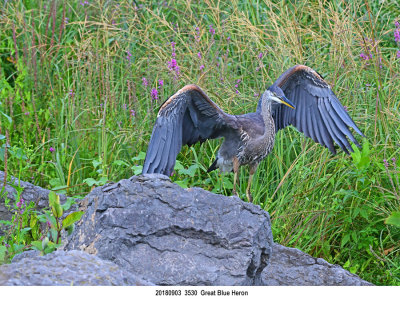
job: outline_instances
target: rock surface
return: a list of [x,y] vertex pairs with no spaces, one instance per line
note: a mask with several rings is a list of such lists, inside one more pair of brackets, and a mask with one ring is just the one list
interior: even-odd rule
[[86,208],[86,212],[65,247],[66,250],[80,249],[106,260],[110,260],[126,270],[157,285],[262,285],[261,274],[271,254],[272,238],[269,215],[258,206],[244,202],[236,197],[219,196],[198,188],[184,189],[170,182],[169,178],[161,175],[142,175],[94,189],[81,203],[81,207]]
[[320,258],[315,258],[295,248],[291,248],[285,247],[279,244],[274,244],[271,258],[269,264],[263,271],[262,276],[265,284],[273,286],[281,285],[286,286],[357,286],[372,285],[372,284],[345,270],[341,267],[337,265],[333,265]]
[[[14,205],[17,194],[17,190],[13,186],[19,186],[24,188],[21,196],[26,203],[34,202],[38,211],[48,206],[48,195],[50,191],[34,185],[28,182],[22,181],[19,182],[17,178],[11,176],[11,181],[7,182],[5,187],[5,191],[9,200],[9,205]],[[0,197],[0,220],[10,220],[13,214],[7,209],[4,198]],[[4,182],[4,172],[0,171],[0,185],[2,186]],[[60,195],[61,204],[65,203],[68,198],[64,195]]]
[[60,250],[44,256],[32,256],[29,258],[24,258],[14,263],[0,266],[0,285],[17,286],[67,286],[74,285],[78,286],[107,285],[119,286],[124,285],[152,285],[123,270],[115,264],[109,261],[105,261],[93,255],[80,251],[75,250],[67,252]]

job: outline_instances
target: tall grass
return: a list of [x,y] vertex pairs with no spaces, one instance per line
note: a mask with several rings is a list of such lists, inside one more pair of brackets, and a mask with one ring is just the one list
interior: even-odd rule
[[[253,112],[260,95],[284,70],[295,64],[305,64],[315,69],[324,76],[357,124],[366,135],[370,150],[365,159],[370,163],[363,167],[357,167],[352,158],[342,153],[332,157],[329,151],[291,128],[278,133],[274,150],[260,166],[253,182],[254,201],[270,212],[276,241],[289,246],[295,246],[311,254],[339,264],[376,284],[400,284],[399,228],[385,224],[384,220],[391,212],[400,209],[398,174],[400,170],[392,159],[399,159],[400,59],[395,55],[399,48],[394,39],[395,21],[400,19],[400,12],[394,1],[377,2],[364,0],[347,2],[311,1],[155,1],[26,1],[4,1],[0,10],[0,99],[2,111],[13,119],[11,125],[5,117],[1,118],[1,134],[5,136],[0,153],[2,159],[1,168],[16,176],[42,186],[63,191],[71,195],[85,195],[92,187],[131,176],[141,160],[136,157],[141,152],[145,152],[159,105],[185,84],[196,83],[220,106],[229,113]],[[211,163],[218,148],[218,141],[212,141],[189,148],[184,148],[178,158],[183,168],[194,167],[191,171],[177,172],[173,180],[230,195],[233,175],[206,174],[205,170]],[[242,185],[239,193],[243,198],[248,172],[242,167],[240,178]],[[180,71],[167,65],[173,57]],[[157,99],[151,95],[151,89],[157,89]]]

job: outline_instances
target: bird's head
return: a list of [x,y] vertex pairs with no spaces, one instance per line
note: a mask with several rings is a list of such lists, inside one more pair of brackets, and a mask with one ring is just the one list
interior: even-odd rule
[[276,85],[272,85],[265,91],[264,95],[267,95],[266,99],[273,101],[270,103],[275,104],[283,104],[289,107],[294,109],[295,107],[294,103],[289,100],[285,95],[282,89]]

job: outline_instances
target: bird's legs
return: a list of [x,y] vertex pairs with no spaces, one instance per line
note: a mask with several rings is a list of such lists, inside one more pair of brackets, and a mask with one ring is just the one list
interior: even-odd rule
[[236,186],[238,180],[239,162],[238,158],[236,157],[237,156],[233,157],[233,164],[234,178],[233,189],[232,193],[233,195],[237,195]]
[[257,164],[255,165],[250,165],[250,173],[248,183],[246,190],[246,195],[249,202],[251,203],[253,199],[251,194],[250,191],[252,181],[253,177],[254,174],[257,168]]

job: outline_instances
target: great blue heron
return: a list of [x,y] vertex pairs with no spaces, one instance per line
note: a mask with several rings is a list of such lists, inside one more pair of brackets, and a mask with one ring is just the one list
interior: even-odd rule
[[216,159],[210,167],[208,172],[218,168],[224,172],[234,172],[233,194],[236,194],[236,185],[240,165],[250,165],[250,174],[246,194],[248,200],[252,201],[250,190],[253,175],[259,164],[273,148],[276,132],[291,124],[307,136],[326,147],[335,155],[334,141],[348,154],[352,149],[347,137],[358,146],[357,141],[348,128],[353,128],[359,135],[364,136],[350,117],[328,85],[316,71],[304,65],[296,65],[285,72],[265,91],[259,101],[256,112],[242,115],[231,115],[226,113],[221,109],[196,85],[187,85],[181,89],[167,100],[160,108],[147,151],[142,173],[160,173],[170,176],[173,170],[177,156],[183,145],[190,145],[210,139],[224,137],[224,141],[219,150]]

